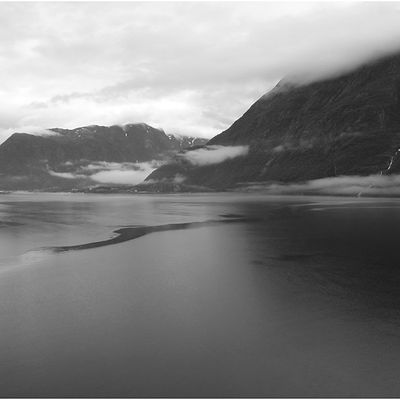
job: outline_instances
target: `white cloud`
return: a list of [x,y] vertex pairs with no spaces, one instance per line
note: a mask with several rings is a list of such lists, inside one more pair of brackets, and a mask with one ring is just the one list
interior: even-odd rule
[[61,135],[57,132],[53,131],[49,129],[40,128],[36,127],[26,127],[23,132],[24,133],[33,134],[31,135],[40,136],[58,136]]
[[86,165],[78,165],[74,166],[71,162],[64,163],[64,166],[69,167],[73,171],[64,172],[48,171],[50,175],[67,179],[89,179],[95,182],[107,184],[128,184],[132,185],[140,183],[152,172],[160,165],[160,161],[155,160],[150,162],[136,163],[125,162],[125,163],[108,162],[102,161],[96,162]]
[[91,179],[95,181],[100,183],[115,184],[125,184],[134,185],[143,182],[146,177],[155,169],[153,168],[147,168],[149,169],[131,170],[122,170],[102,171],[95,174],[91,175]]
[[289,184],[254,184],[252,188],[259,189],[263,189],[273,194],[312,194],[358,196],[400,196],[400,175],[371,175],[369,176],[343,176],[319,179],[308,181],[303,183]]
[[201,166],[220,163],[227,160],[248,154],[248,146],[229,146],[211,145],[177,155],[194,165]]
[[70,128],[93,124],[106,125],[140,121],[165,128],[167,132],[211,137],[225,129],[255,101],[285,75],[310,74],[314,77],[353,66],[370,57],[400,47],[400,4],[395,2],[313,2],[309,3],[269,2],[170,2],[153,3],[149,2],[30,2],[26,3],[4,2],[0,4],[0,107],[0,142],[15,131],[21,132],[32,126],[41,128],[62,127]]
[[[133,185],[141,183],[152,172],[156,169],[159,164],[158,162],[145,162],[141,163],[124,163],[120,164],[116,163],[102,163],[102,166],[107,168],[90,175],[90,179],[99,183],[114,184],[128,184]],[[92,164],[88,166],[91,167],[91,171],[96,170]]]
[[73,179],[86,178],[87,176],[85,175],[72,173],[70,172],[57,172],[52,170],[48,170],[48,173],[52,176],[58,177],[66,179]]
[[140,169],[142,165],[153,165],[153,163],[134,163],[130,162],[120,163],[115,162],[97,161],[87,165],[81,166],[80,170],[90,174],[91,172],[96,171],[103,171],[124,170],[131,169],[135,170]]

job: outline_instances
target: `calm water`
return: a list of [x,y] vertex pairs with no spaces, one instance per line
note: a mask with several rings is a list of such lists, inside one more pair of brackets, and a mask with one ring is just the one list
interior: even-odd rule
[[[266,197],[262,195],[230,194],[152,196],[37,194],[13,194],[0,197],[0,395],[4,397],[49,396],[197,397],[340,396],[400,396],[400,241],[400,201],[382,200],[294,197]],[[110,239],[117,228],[222,220],[238,219],[229,223],[184,225],[179,229],[150,233],[126,242],[89,249],[56,253],[47,248],[54,246],[68,246]]]

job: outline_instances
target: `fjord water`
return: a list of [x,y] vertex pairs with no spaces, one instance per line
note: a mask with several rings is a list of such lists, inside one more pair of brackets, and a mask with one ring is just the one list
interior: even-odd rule
[[[399,268],[400,201],[394,200],[293,197],[273,197],[259,194],[148,195],[17,194],[8,194],[0,198],[0,397],[97,397],[191,397],[400,396],[400,312]],[[51,246],[68,246],[105,240],[113,236],[113,231],[122,227],[167,225],[182,224],[182,228],[149,233],[133,240],[89,249],[53,252]],[[191,225],[182,223],[211,221],[222,223]]]

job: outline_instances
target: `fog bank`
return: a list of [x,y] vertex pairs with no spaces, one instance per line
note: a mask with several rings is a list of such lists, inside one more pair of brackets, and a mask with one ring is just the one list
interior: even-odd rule
[[232,146],[210,145],[194,150],[188,151],[182,154],[178,154],[178,158],[179,157],[187,161],[193,165],[202,166],[221,163],[222,162],[234,158],[246,155],[249,149],[249,146]]
[[309,181],[302,183],[285,184],[281,183],[254,183],[250,185],[242,185],[249,190],[264,190],[271,194],[300,194],[309,195],[314,194],[329,195],[352,196],[400,196],[400,175],[372,175],[368,176],[344,176],[318,179]]

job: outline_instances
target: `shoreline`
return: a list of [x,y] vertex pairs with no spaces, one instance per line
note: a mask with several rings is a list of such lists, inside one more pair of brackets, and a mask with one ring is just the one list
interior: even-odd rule
[[47,195],[87,195],[91,196],[102,195],[113,196],[117,195],[132,196],[145,196],[149,195],[160,196],[182,196],[205,195],[218,195],[222,194],[231,195],[264,195],[267,197],[301,197],[305,198],[316,197],[324,198],[333,197],[344,199],[400,199],[400,194],[374,193],[364,194],[366,195],[337,193],[333,192],[331,193],[311,192],[281,192],[265,190],[241,190],[231,189],[229,190],[224,190],[204,192],[200,191],[186,192],[182,191],[170,192],[155,192],[151,191],[147,192],[130,192],[126,191],[114,192],[92,192],[58,191],[14,191],[0,192],[0,196],[25,195],[38,195],[42,194]]

